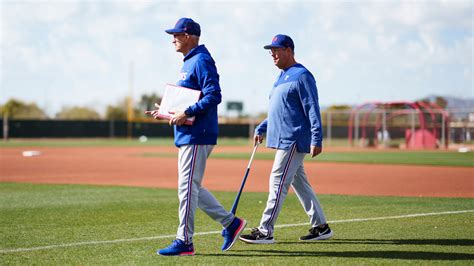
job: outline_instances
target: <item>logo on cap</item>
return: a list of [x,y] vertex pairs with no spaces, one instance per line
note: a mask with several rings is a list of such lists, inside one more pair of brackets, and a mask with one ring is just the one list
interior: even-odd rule
[[281,34],[276,34],[272,39],[272,43],[264,46],[264,49],[281,48],[291,48],[294,52],[294,45],[293,41],[289,36]]
[[187,34],[193,35],[200,36],[201,32],[200,27],[200,25],[191,19],[189,18],[180,18],[176,23],[173,29],[169,29],[164,31],[169,34],[184,33],[189,33]]

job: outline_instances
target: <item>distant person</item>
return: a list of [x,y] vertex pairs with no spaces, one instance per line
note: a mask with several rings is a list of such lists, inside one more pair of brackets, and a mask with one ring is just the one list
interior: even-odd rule
[[270,100],[268,116],[262,123],[258,125],[255,131],[254,141],[259,143],[263,142],[263,133],[267,134],[267,147],[277,149],[269,181],[270,189],[267,203],[258,228],[254,228],[249,235],[241,235],[240,239],[245,242],[259,244],[269,244],[274,243],[274,226],[291,184],[310,220],[311,227],[309,234],[299,237],[303,241],[323,240],[331,238],[333,233],[328,225],[321,206],[310,184],[307,179],[303,165],[304,156],[309,152],[313,158],[321,153],[323,136],[316,83],[312,74],[302,65],[296,62],[294,56],[294,42],[289,36],[279,34],[274,37],[271,44],[263,47],[269,50],[275,64],[281,71],[270,93]]
[[[200,208],[209,216],[223,226],[223,232],[224,242],[221,249],[225,252],[231,248],[246,225],[246,221],[236,217],[224,208],[210,192],[201,185],[206,165],[206,161],[217,142],[218,128],[217,106],[221,101],[221,91],[219,83],[219,76],[213,59],[204,45],[198,45],[201,32],[199,24],[189,18],[180,18],[172,29],[166,30],[167,33],[173,35],[173,43],[177,52],[182,53],[184,57],[184,62],[177,85],[201,91],[202,95],[199,101],[185,110],[176,112],[168,123],[174,125],[175,145],[179,148],[178,161],[178,187],[179,209],[179,224],[176,239],[166,248],[157,251],[158,255],[170,256],[195,255],[193,240],[196,208]],[[195,120],[192,126],[184,125],[186,118],[195,116]],[[158,110],[145,112],[158,120]]]
[[390,135],[388,131],[386,130],[382,130],[384,131],[379,130],[377,133],[377,139],[378,143],[383,145],[383,147],[388,147],[390,142]]

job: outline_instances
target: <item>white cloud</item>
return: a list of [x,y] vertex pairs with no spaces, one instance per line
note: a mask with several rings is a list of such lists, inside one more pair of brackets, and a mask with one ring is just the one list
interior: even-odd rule
[[[423,97],[427,93],[472,95],[473,48],[473,1],[379,1],[359,2],[267,1],[254,3],[250,1],[180,1],[176,2],[134,1],[111,1],[31,2],[2,2],[1,32],[2,44],[2,66],[0,80],[9,90],[1,94],[0,103],[13,96],[32,100],[45,98],[43,94],[47,94],[50,106],[87,102],[114,103],[128,92],[128,66],[133,60],[135,67],[135,96],[161,89],[163,83],[175,81],[181,65],[182,56],[174,52],[170,36],[163,32],[181,17],[192,17],[202,25],[201,41],[207,46],[217,62],[225,100],[243,100],[248,111],[264,111],[269,90],[278,72],[263,47],[277,33],[287,33],[295,39],[297,60],[309,68],[316,76],[323,104],[340,103],[353,103],[371,98],[390,99],[395,94],[409,98]],[[48,93],[35,92],[31,87],[47,88]],[[454,93],[445,83],[457,84]]]
[[2,1],[1,5],[2,7],[2,15],[7,20],[15,23],[15,26],[26,25],[34,23],[54,23],[62,21],[70,16],[74,16],[79,10],[79,3],[76,1],[21,1],[16,2],[14,1]]
[[135,13],[139,13],[145,11],[150,8],[155,4],[155,1],[149,0],[130,0],[126,1],[118,1],[115,3],[118,9],[122,11]]
[[60,22],[73,15],[78,11],[78,2],[73,1],[67,2],[62,2],[58,1],[52,2],[39,2],[33,1],[29,3],[34,4],[34,10],[33,14],[35,15],[34,21],[35,20],[41,23],[41,22],[45,22],[49,23]]

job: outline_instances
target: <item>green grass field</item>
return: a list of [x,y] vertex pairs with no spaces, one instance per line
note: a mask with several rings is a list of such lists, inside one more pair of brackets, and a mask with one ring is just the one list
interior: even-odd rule
[[[386,164],[426,165],[439,166],[453,166],[474,167],[474,153],[443,152],[429,151],[397,151],[375,152],[355,151],[353,152],[324,152],[315,159],[306,156],[305,161],[312,161],[353,163]],[[209,158],[234,159],[249,159],[251,151],[250,148],[248,153],[225,153],[213,152]],[[168,153],[160,152],[154,153],[152,152],[142,153],[142,156],[149,157],[176,157],[176,153]],[[260,153],[256,152],[255,159],[266,160],[274,160],[274,153]]]
[[[298,265],[339,264],[458,264],[473,265],[474,255],[474,199],[446,198],[374,197],[354,196],[321,195],[320,199],[336,236],[331,240],[311,243],[300,243],[297,238],[309,229],[306,216],[294,194],[288,196],[277,222],[277,226],[285,226],[276,229],[275,238],[279,243],[272,245],[251,245],[239,242],[228,252],[220,252],[222,238],[219,233],[220,226],[198,210],[196,231],[202,233],[194,238],[196,257],[163,257],[155,255],[155,250],[166,246],[172,241],[177,225],[177,198],[175,190],[105,186],[59,185],[43,185],[0,183],[0,265],[33,264],[102,264],[221,264],[294,264]],[[258,224],[268,193],[243,193],[237,214],[247,219],[249,228]],[[216,192],[216,196],[226,208],[231,206],[236,193]],[[459,214],[442,212],[470,210]],[[406,215],[433,213],[428,216],[415,215],[411,217]]]
[[[474,152],[461,153],[453,151],[421,151],[399,150],[395,151],[391,150],[374,152],[370,150],[366,151],[357,150],[344,152],[325,151],[317,157],[316,161],[329,162],[358,163],[383,164],[396,164],[419,165],[444,166],[453,166],[474,167]],[[136,139],[55,139],[51,140],[47,139],[14,139],[7,142],[0,142],[0,147],[141,147],[164,146],[173,146],[173,139],[169,138],[151,138],[146,142],[142,143]],[[249,146],[249,153],[227,153],[213,152],[210,158],[239,159],[248,159],[251,152],[251,142],[247,139],[239,138],[233,139],[227,138],[219,139],[218,146]],[[176,157],[176,153],[152,152],[148,152],[140,155],[146,157]],[[274,153],[260,153],[256,152],[255,159],[266,160],[274,160]],[[305,160],[315,162],[308,155]],[[331,141],[337,146],[339,146],[339,141]]]
[[[366,151],[358,151],[337,152],[325,151],[317,157],[317,161],[330,162],[359,163],[384,164],[393,164],[455,166],[474,167],[474,152],[461,153],[453,151],[416,151],[404,150],[390,151],[392,150],[374,152],[370,150]],[[159,146],[173,146],[173,139],[169,138],[149,138],[147,142],[142,143],[136,139],[56,139],[52,140],[46,139],[14,139],[7,142],[0,142],[0,147],[136,147]],[[210,158],[241,159],[248,159],[251,152],[251,144],[248,139],[238,138],[234,139],[228,138],[221,138],[218,143],[219,146],[249,146],[249,153],[225,153],[213,152]],[[141,154],[147,157],[176,157],[176,153],[149,153]],[[257,153],[254,159],[273,160],[275,156],[271,153]],[[337,141],[331,141],[338,147],[341,140]],[[306,161],[315,161],[307,156]]]
[[[80,138],[73,138],[67,139],[11,139],[6,142],[0,142],[0,147],[135,147],[158,146],[173,146],[174,142],[173,138],[148,138],[146,142],[142,142],[137,138]],[[220,138],[217,144],[224,146],[242,146],[249,145],[250,141],[244,138]]]
[[[309,229],[306,216],[294,194],[288,196],[278,220],[275,235],[277,245],[249,245],[238,241],[231,251],[224,253],[219,250],[222,242],[220,226],[198,210],[197,215],[195,246],[197,255],[193,257],[163,257],[155,255],[155,250],[166,246],[173,240],[178,220],[176,190],[106,186],[56,185],[44,185],[0,183],[0,265],[35,264],[107,264],[270,264],[291,263],[299,265],[312,264],[461,264],[472,265],[474,260],[474,199],[453,198],[368,197],[360,196],[321,195],[320,199],[335,235],[331,240],[312,243],[300,243],[297,238]],[[474,167],[474,154],[442,151],[402,151],[370,152],[359,151],[355,152],[323,152],[316,161],[334,162],[433,165]],[[168,146],[173,145],[172,139],[150,139],[143,144],[136,139],[71,139],[47,140],[12,140],[0,143],[0,147],[110,147]],[[244,192],[237,213],[248,220],[248,228],[257,226],[268,194]],[[251,151],[249,139],[219,139],[219,146],[249,146],[249,153],[213,153],[211,158],[248,159]],[[232,204],[235,193],[215,192],[216,197],[229,209]],[[137,156],[176,157],[176,153],[145,153]],[[261,153],[256,154],[256,159],[273,160],[273,153]]]
[[[106,146],[117,146],[121,147],[138,146],[167,146],[174,145],[174,141],[173,138],[147,138],[147,142],[140,142],[138,137],[127,139],[129,138],[71,138],[49,139],[46,138],[42,139],[11,139],[6,142],[0,142],[0,147],[79,147],[77,146],[83,147],[90,146],[95,147]],[[246,146],[251,145],[251,140],[247,138],[218,138],[218,146]],[[330,146],[332,147],[349,146],[349,143],[347,139],[332,139],[331,141],[327,141],[323,144],[327,147]]]

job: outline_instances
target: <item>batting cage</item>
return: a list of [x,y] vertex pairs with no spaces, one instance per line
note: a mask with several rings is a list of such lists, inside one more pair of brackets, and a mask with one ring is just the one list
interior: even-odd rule
[[390,102],[386,103],[378,102],[370,102],[358,106],[351,111],[348,126],[348,135],[350,146],[371,147],[387,147],[413,149],[428,149],[447,148],[449,138],[448,134],[449,116],[446,111],[434,103],[420,102]]

